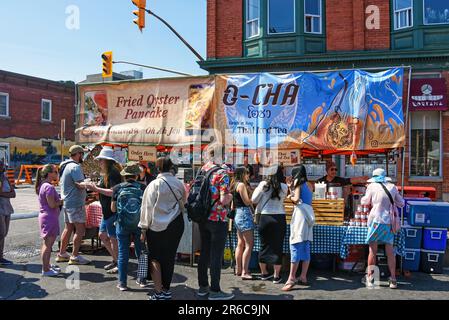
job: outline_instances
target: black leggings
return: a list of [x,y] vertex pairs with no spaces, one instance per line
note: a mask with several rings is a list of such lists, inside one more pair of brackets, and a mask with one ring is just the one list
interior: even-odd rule
[[260,218],[259,226],[259,230],[260,242],[261,248],[259,254],[259,262],[267,264],[276,265],[282,265],[283,246],[286,229],[286,216],[283,214],[267,215],[269,214],[262,214]]
[[180,241],[184,231],[184,222],[183,215],[181,214],[169,224],[166,230],[159,232],[155,232],[147,229],[147,240],[149,255],[149,262],[155,260],[160,264],[162,281],[162,285],[165,290],[169,290],[171,283],[174,271],[176,252]]

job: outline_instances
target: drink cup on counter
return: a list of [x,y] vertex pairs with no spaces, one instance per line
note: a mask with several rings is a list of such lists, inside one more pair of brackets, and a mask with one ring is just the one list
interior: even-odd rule
[[355,218],[356,219],[361,219],[361,213],[357,212],[356,211]]
[[351,227],[355,226],[355,222],[354,219],[351,219],[349,223],[350,228]]
[[360,219],[356,219],[355,226],[357,227],[361,227],[361,220]]

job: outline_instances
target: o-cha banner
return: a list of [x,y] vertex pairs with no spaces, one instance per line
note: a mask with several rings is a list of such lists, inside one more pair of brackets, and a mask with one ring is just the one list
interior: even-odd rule
[[395,148],[404,146],[405,137],[403,113],[403,68],[395,68],[382,72],[374,73],[358,70],[322,73],[312,73],[306,72],[277,75],[268,73],[241,75],[220,76],[219,109],[224,110],[228,130],[232,133],[227,135],[226,144],[244,148],[256,149],[263,148],[304,148],[316,150],[366,150]]

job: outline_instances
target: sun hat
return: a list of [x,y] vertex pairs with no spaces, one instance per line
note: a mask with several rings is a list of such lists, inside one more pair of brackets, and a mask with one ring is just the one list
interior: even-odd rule
[[88,152],[88,150],[79,145],[73,145],[73,146],[69,148],[69,151],[70,155],[74,155],[78,153],[83,153]]
[[123,176],[139,176],[142,171],[138,162],[128,162],[120,173]]
[[388,177],[386,177],[386,173],[385,169],[381,168],[378,168],[374,170],[372,174],[372,178],[366,181],[370,183],[388,182],[392,181],[392,179]]
[[115,159],[114,158],[114,153],[113,149],[108,147],[104,147],[100,152],[100,154],[94,159],[97,160],[102,160],[100,159],[108,160],[116,162],[118,161]]

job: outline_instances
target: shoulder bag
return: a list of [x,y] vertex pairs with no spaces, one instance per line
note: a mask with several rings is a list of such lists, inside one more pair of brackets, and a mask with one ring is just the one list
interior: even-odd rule
[[390,217],[391,229],[394,234],[396,234],[400,231],[401,227],[401,224],[397,209],[394,203],[394,202],[393,198],[391,194],[383,183],[380,183],[385,192],[388,196],[391,203],[390,210]]

